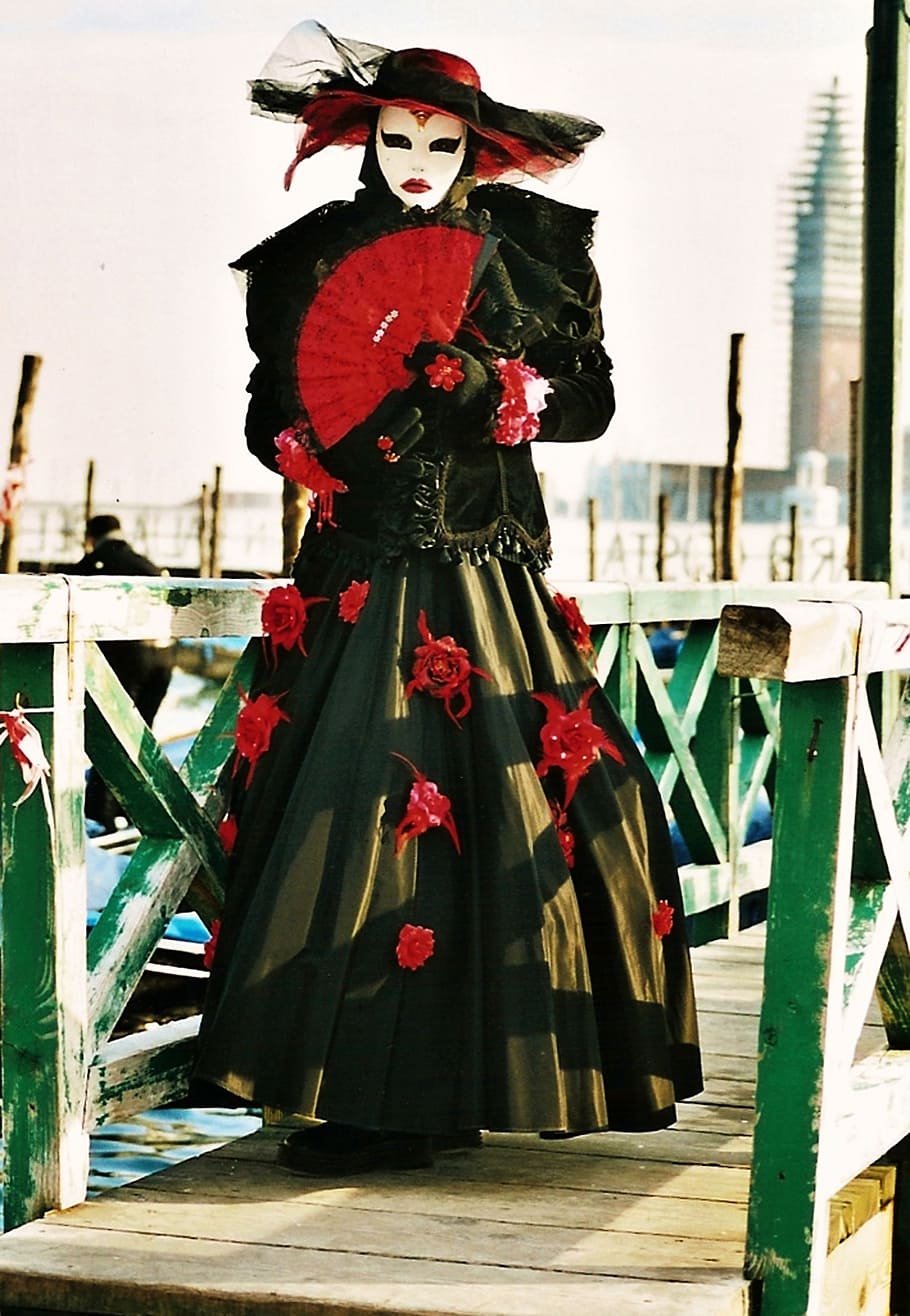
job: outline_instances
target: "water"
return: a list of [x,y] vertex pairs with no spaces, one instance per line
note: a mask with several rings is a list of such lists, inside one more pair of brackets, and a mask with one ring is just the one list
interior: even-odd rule
[[258,1129],[261,1124],[260,1116],[248,1110],[195,1108],[153,1110],[132,1117],[128,1122],[106,1125],[91,1136],[88,1195],[92,1196],[109,1189],[118,1188],[166,1167],[215,1148]]

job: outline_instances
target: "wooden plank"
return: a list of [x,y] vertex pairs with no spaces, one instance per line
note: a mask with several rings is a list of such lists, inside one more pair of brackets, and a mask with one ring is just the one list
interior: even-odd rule
[[66,580],[58,576],[0,575],[0,644],[66,642],[68,635],[69,591]]
[[884,1050],[858,1061],[849,1072],[846,1091],[836,1102],[830,1136],[838,1154],[825,1158],[820,1165],[819,1192],[830,1195],[910,1134],[910,1057],[909,1053]]
[[891,1264],[893,1209],[889,1207],[879,1212],[829,1254],[825,1267],[820,1310],[825,1313],[860,1313],[864,1316],[891,1316]]
[[269,590],[284,581],[251,579],[211,582],[193,578],[119,577],[107,576],[102,578],[68,577],[72,601],[71,635],[74,640],[91,640],[124,638],[162,640],[173,638],[210,638],[261,634],[261,606]]
[[163,1023],[153,1029],[110,1042],[105,1045],[91,1067],[86,1104],[88,1127],[124,1118],[138,1111],[151,1109],[171,1102],[187,1091],[188,1080],[196,1052],[199,1024],[199,1015]]
[[[205,1311],[250,1316],[283,1311],[307,1316],[373,1316],[377,1312],[423,1316],[545,1316],[568,1310],[575,1316],[602,1316],[605,1310],[627,1311],[645,1303],[663,1316],[691,1316],[694,1294],[699,1316],[747,1316],[747,1287],[739,1276],[721,1277],[696,1287],[675,1277],[669,1266],[662,1277],[645,1281],[506,1264],[453,1263],[396,1256],[343,1254],[343,1268],[339,1270],[338,1255],[315,1248],[236,1244],[229,1249],[205,1240],[154,1237],[117,1231],[99,1237],[97,1231],[35,1222],[18,1233],[14,1247],[0,1250],[0,1297],[4,1308],[44,1305],[59,1311],[109,1313],[127,1316],[198,1316]],[[62,1270],[69,1275],[64,1299],[59,1278]]]
[[[622,1155],[621,1135],[587,1135],[555,1144],[531,1135],[485,1134],[482,1154],[455,1153],[445,1156],[444,1177],[485,1184],[526,1185],[535,1192],[550,1187],[562,1189],[586,1189],[594,1185],[612,1192],[636,1195],[686,1197],[709,1201],[744,1202],[747,1196],[749,1172],[747,1167],[638,1157],[633,1147],[627,1156]],[[232,1166],[241,1161],[258,1161],[270,1167],[274,1164],[276,1143],[287,1133],[286,1127],[273,1125],[207,1153],[213,1162],[220,1159]],[[163,1181],[158,1176],[145,1182],[151,1187]]]
[[[779,763],[775,846],[768,923],[765,991],[760,1026],[756,1140],[747,1249],[747,1273],[793,1310],[817,1311],[828,1227],[827,1201],[821,1192],[811,1193],[818,1169],[823,1074],[840,1068],[845,1060],[834,1047],[828,1050],[828,997],[839,1002],[841,966],[831,963],[831,945],[845,945],[848,911],[850,847],[856,791],[857,755],[850,735],[855,717],[855,683],[829,679],[783,688],[781,712],[782,726],[799,729],[799,735],[783,739]],[[818,827],[819,817],[832,818],[831,830]]]
[[826,679],[851,675],[856,671],[863,614],[856,606],[843,604],[788,603],[778,606],[757,607],[734,604],[725,607],[721,615],[718,669],[721,674],[793,682]]
[[[168,921],[186,895],[204,919],[217,917],[221,903],[220,885],[214,873],[199,867],[199,849],[185,841],[160,843],[143,839],[105,908],[89,938],[90,1010],[93,1050],[102,1047],[119,1017]],[[206,817],[215,823],[224,814],[225,774],[239,702],[236,684],[248,682],[256,656],[254,643],[249,645],[222,689],[200,733],[196,736],[178,775]]]
[[86,890],[83,806],[82,671],[77,654],[69,665],[64,645],[6,644],[0,661],[0,708],[13,711],[21,700],[40,735],[50,766],[47,804],[40,789],[16,804],[24,786],[7,743],[3,748],[2,794],[3,882],[2,955],[3,970],[2,1035],[3,1124],[5,1168],[4,1217],[7,1230],[54,1206],[77,1202],[84,1196],[88,1167],[88,1140],[82,1129],[83,1086],[86,1066],[85,929]]
[[195,1222],[185,1211],[187,1192],[197,1190],[199,1170],[185,1165],[184,1173],[125,1187],[65,1213],[45,1217],[55,1224],[240,1241],[280,1241],[305,1226],[308,1245],[321,1245],[319,1233],[309,1233],[309,1225],[325,1217],[331,1240],[349,1229],[351,1249],[363,1252],[366,1238],[372,1238],[374,1251],[399,1227],[405,1236],[418,1218],[426,1224],[420,1253],[428,1259],[446,1259],[454,1232],[460,1239],[466,1217],[475,1222],[485,1241],[457,1259],[481,1261],[509,1253],[513,1264],[524,1264],[522,1248],[503,1244],[517,1227],[528,1241],[556,1248],[564,1265],[563,1229],[571,1251],[576,1230],[614,1235],[625,1250],[624,1264],[653,1271],[655,1247],[672,1249],[660,1262],[674,1265],[675,1240],[736,1243],[732,1264],[740,1268],[746,1219],[746,1202],[700,1201],[696,1212],[691,1199],[612,1192],[595,1187],[564,1189],[542,1184],[531,1194],[526,1184],[512,1185],[452,1177],[446,1171],[450,1157],[440,1157],[432,1177],[416,1180],[406,1175],[377,1179],[367,1175],[344,1185],[283,1174],[273,1166],[248,1161],[240,1174],[236,1163],[218,1161],[215,1174],[207,1170],[203,1190],[207,1204],[220,1209]]

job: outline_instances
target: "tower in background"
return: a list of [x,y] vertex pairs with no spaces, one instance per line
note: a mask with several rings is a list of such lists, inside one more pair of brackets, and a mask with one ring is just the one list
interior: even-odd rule
[[794,179],[790,261],[787,266],[792,335],[791,350],[789,424],[791,481],[805,463],[804,453],[821,453],[827,462],[827,482],[844,492],[847,486],[849,439],[849,382],[859,376],[861,362],[862,246],[862,187],[857,150],[848,144],[844,96],[839,92],[836,78],[829,90],[818,95],[813,106],[804,164]]

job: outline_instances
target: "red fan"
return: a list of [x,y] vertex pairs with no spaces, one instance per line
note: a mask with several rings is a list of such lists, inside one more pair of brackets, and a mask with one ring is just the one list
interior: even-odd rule
[[420,341],[450,342],[458,330],[490,244],[481,236],[465,230],[436,225],[405,230],[379,238],[345,256],[321,285],[302,320],[297,345],[297,371],[300,396],[318,440],[328,448],[355,426],[365,420],[391,390],[406,388],[416,376],[404,363]]

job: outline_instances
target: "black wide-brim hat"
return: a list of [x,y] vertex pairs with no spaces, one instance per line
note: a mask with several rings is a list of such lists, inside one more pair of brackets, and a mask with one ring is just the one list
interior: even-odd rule
[[365,145],[372,130],[378,108],[397,105],[420,112],[446,114],[464,121],[475,135],[475,175],[488,180],[513,172],[539,176],[577,160],[587,144],[602,134],[601,126],[589,120],[564,114],[516,108],[492,99],[481,88],[479,75],[468,61],[445,52],[418,48],[396,51],[334,37],[323,25],[310,20],[293,28],[273,53],[259,77],[249,83],[249,94],[255,110],[270,117],[299,122],[303,128],[299,149],[286,177],[286,186],[299,162],[331,145]]

